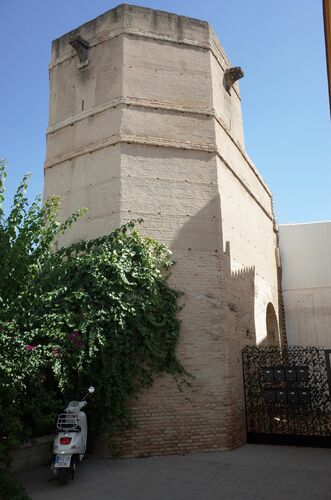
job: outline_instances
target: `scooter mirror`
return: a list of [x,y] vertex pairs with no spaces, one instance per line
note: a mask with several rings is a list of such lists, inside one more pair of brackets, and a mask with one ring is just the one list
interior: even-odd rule
[[95,391],[95,387],[94,386],[90,386],[88,390],[89,393],[93,394]]

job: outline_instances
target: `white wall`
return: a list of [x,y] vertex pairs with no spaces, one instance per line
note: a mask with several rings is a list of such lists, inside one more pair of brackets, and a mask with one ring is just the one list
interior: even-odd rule
[[283,277],[282,281],[287,333],[289,344],[306,345],[314,345],[322,347],[331,348],[331,221],[301,224],[285,225],[279,225],[280,246]]

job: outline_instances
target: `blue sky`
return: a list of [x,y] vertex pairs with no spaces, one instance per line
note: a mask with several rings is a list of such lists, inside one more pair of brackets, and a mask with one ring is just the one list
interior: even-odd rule
[[[246,150],[273,192],[276,215],[279,223],[289,223],[331,219],[331,158],[330,117],[328,99],[322,9],[322,0],[177,0],[137,0],[132,3],[206,20],[210,22],[233,65],[243,67],[246,76],[240,82],[245,132]],[[0,122],[0,157],[7,159],[9,166],[7,192],[9,198],[23,174],[28,171],[32,172],[30,191],[31,197],[43,190],[43,164],[45,157],[45,134],[48,118],[48,65],[52,40],[120,3],[110,0],[0,0],[1,37]]]

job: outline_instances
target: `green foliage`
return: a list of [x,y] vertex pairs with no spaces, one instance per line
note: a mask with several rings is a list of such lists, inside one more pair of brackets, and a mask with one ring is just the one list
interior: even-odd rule
[[4,215],[3,205],[5,188],[4,184],[6,177],[5,162],[0,161],[0,294],[0,321],[11,321],[14,317],[18,320],[20,311],[26,310],[30,302],[37,299],[26,292],[28,286],[38,274],[43,264],[52,252],[52,246],[58,235],[66,231],[86,210],[82,209],[77,211],[61,225],[57,220],[60,207],[60,199],[56,196],[50,197],[42,207],[39,195],[29,207],[26,193],[28,185],[29,175],[25,175],[16,192],[10,212],[6,219]]
[[9,471],[2,469],[4,470],[0,470],[0,498],[3,500],[31,500],[31,497],[28,496],[19,481],[13,479],[11,475],[7,472]]
[[87,242],[80,242],[55,251],[55,243],[59,235],[70,228],[83,211],[77,211],[63,224],[58,224],[59,198],[53,197],[42,206],[39,198],[29,206],[26,196],[28,177],[24,178],[17,191],[10,214],[6,219],[2,208],[6,165],[0,162],[0,387],[1,395],[0,420],[0,461],[6,461],[8,450],[29,437],[52,431],[56,415],[64,401],[81,395],[91,383],[97,387],[89,408],[93,434],[105,431],[110,434],[131,424],[129,403],[160,374],[169,373],[180,383],[185,380],[186,373],[176,356],[175,350],[179,337],[180,323],[176,317],[178,293],[167,286],[167,278],[172,262],[170,253],[164,245],[150,238],[142,237],[135,228],[135,220],[106,236]]
[[33,285],[38,296],[38,307],[32,316],[29,310],[30,344],[42,347],[45,336],[57,356],[53,366],[60,387],[68,397],[73,390],[80,392],[91,383],[96,386],[96,395],[93,407],[99,415],[104,415],[104,422],[99,422],[100,427],[105,423],[107,430],[117,428],[128,422],[127,402],[143,388],[151,384],[154,378],[162,372],[168,372],[175,376],[184,372],[174,353],[179,333],[179,323],[176,318],[177,306],[177,294],[169,288],[160,269],[169,269],[172,263],[168,251],[165,246],[151,239],[140,236],[132,222],[108,236],[86,243],[82,242],[52,254],[43,267]]
[[[55,377],[46,389],[45,383],[40,389],[42,373],[47,369],[51,372],[49,360],[50,356],[46,338],[43,347],[32,351],[27,342],[30,326],[29,317],[37,307],[38,299],[35,288],[31,286],[52,253],[52,246],[58,234],[62,232],[80,216],[83,210],[76,211],[65,224],[59,224],[57,220],[60,204],[58,196],[51,198],[42,207],[40,196],[29,206],[26,194],[29,176],[25,176],[17,189],[9,215],[5,217],[3,208],[6,173],[5,162],[0,161],[0,393],[1,397],[0,414],[0,462],[8,462],[8,450],[39,431],[50,430],[49,420],[54,421],[54,415],[49,414],[60,408],[60,394],[57,390]],[[45,402],[48,402],[46,411],[41,414],[37,409],[45,407]]]

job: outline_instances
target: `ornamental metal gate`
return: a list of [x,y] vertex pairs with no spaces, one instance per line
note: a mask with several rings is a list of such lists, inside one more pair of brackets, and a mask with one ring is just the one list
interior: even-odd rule
[[247,442],[254,442],[296,444],[322,446],[331,446],[331,406],[330,395],[331,379],[330,350],[321,350],[311,347],[290,346],[282,349],[276,346],[264,347],[247,346],[242,352],[245,395]]

